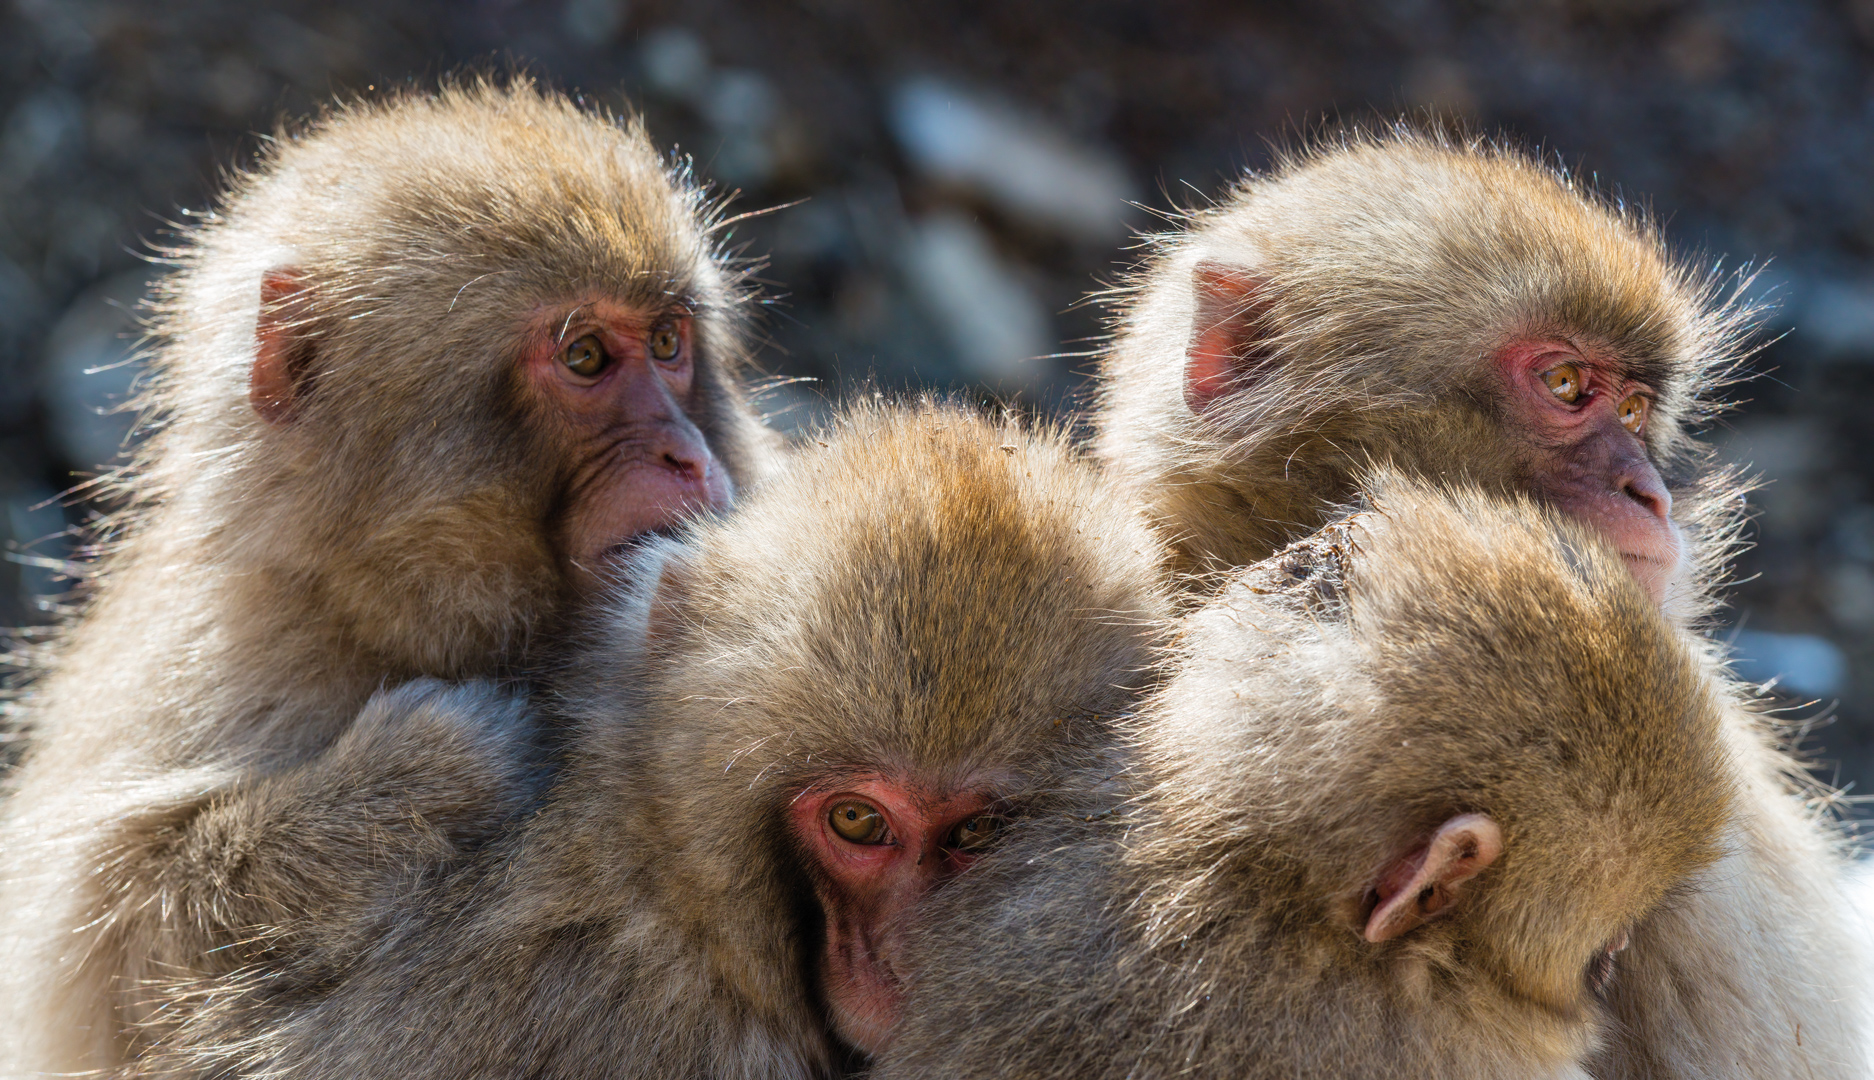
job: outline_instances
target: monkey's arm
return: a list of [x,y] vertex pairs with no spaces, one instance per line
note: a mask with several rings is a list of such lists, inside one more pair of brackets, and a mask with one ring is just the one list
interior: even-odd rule
[[1868,958],[1839,888],[1839,858],[1783,777],[1783,759],[1764,744],[1755,715],[1734,708],[1732,740],[1747,767],[1733,852],[1699,878],[1680,901],[1669,902],[1638,928],[1609,995],[1620,1029],[1591,1068],[1598,1080],[1673,1080],[1867,1075],[1862,1044]]
[[254,958],[253,946],[311,934],[342,932],[397,880],[441,864],[490,837],[532,800],[541,778],[524,701],[487,683],[451,687],[434,680],[420,680],[374,696],[344,734],[321,756],[281,772],[245,778],[196,800],[170,803],[156,813],[141,866],[114,859],[125,891],[142,886],[149,894],[129,907],[166,923],[152,940],[173,939],[166,956],[150,958],[195,967],[207,951],[242,943],[215,968]]

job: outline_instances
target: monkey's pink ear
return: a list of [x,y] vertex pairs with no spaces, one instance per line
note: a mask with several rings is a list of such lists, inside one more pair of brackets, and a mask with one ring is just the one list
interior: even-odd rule
[[1258,301],[1265,282],[1247,268],[1206,260],[1195,267],[1193,285],[1196,300],[1192,335],[1187,349],[1184,392],[1187,405],[1195,413],[1200,414],[1249,374],[1244,366],[1255,357],[1254,340],[1258,320],[1268,306]]
[[259,315],[256,328],[257,348],[249,385],[249,403],[266,422],[279,425],[291,419],[314,351],[307,327],[310,311],[311,291],[304,274],[295,267],[276,267],[262,275]]
[[1383,942],[1406,933],[1452,907],[1458,899],[1458,887],[1493,863],[1503,851],[1502,832],[1493,820],[1481,814],[1463,814],[1443,823],[1428,843],[1391,864],[1373,885],[1379,901],[1368,920],[1363,935],[1368,942]]

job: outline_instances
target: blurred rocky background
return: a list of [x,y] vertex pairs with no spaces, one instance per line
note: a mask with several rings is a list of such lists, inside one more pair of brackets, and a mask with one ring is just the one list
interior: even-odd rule
[[338,94],[425,80],[462,64],[519,65],[607,105],[641,107],[659,143],[682,151],[744,210],[787,207],[736,226],[737,242],[769,260],[771,409],[783,426],[809,421],[844,384],[969,386],[1051,412],[1074,407],[1101,323],[1079,299],[1123,266],[1131,233],[1158,223],[1152,212],[1200,201],[1270,158],[1270,143],[1327,122],[1429,108],[1542,147],[1611,190],[1650,202],[1679,246],[1736,264],[1770,260],[1756,291],[1780,303],[1740,411],[1713,432],[1729,456],[1762,470],[1755,548],[1741,563],[1731,630],[1749,676],[1781,681],[1830,778],[1874,778],[1874,0],[1391,0],[1363,3],[1167,2],[876,3],[871,0],[383,0],[274,4],[259,0],[12,0],[0,16],[0,508],[9,561],[0,570],[0,622],[21,626],[48,618],[72,526],[87,512],[54,498],[116,455],[129,421],[105,411],[133,385],[136,300],[155,270],[143,257],[276,122]]

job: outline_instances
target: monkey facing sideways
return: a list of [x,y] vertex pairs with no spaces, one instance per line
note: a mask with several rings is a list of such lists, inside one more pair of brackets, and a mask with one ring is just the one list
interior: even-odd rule
[[1718,697],[1691,646],[1664,621],[1612,551],[1581,525],[1521,503],[1384,483],[1374,506],[1243,572],[1185,623],[1174,672],[1136,719],[1132,794],[1103,815],[1056,814],[1011,841],[930,902],[910,954],[917,974],[898,1036],[873,1077],[1333,1077],[1462,1080],[1586,1077],[1579,1064],[1608,1024],[1601,998],[1628,929],[1721,852],[1733,787]]
[[[1403,133],[1352,136],[1290,159],[1267,178],[1253,178],[1166,240],[1121,311],[1099,410],[1098,456],[1147,504],[1175,547],[1174,569],[1200,573],[1253,562],[1320,525],[1328,509],[1353,497],[1360,470],[1377,461],[1417,476],[1530,495],[1601,533],[1687,638],[1715,605],[1715,586],[1739,528],[1742,488],[1689,430],[1722,406],[1710,396],[1740,355],[1752,313],[1718,299],[1715,280],[1669,258],[1655,228],[1512,150]],[[1868,961],[1839,893],[1841,839],[1805,802],[1807,777],[1742,691],[1728,684],[1715,646],[1697,641],[1726,700],[1725,743],[1742,765],[1737,823],[1723,860],[1636,927],[1609,995],[1616,1023],[1590,1070],[1596,1077],[1776,1077],[1860,1074]]]
[[1136,508],[1116,500],[1063,436],[930,404],[860,407],[798,452],[790,468],[724,515],[638,549],[619,575],[629,583],[545,699],[571,728],[568,753],[539,812],[450,872],[414,887],[393,876],[375,912],[294,962],[211,987],[195,1017],[143,1063],[147,1075],[262,1075],[274,1077],[799,1077],[828,1075],[888,1042],[906,973],[900,947],[920,898],[968,864],[1067,767],[1102,759],[1114,716],[1131,706],[1158,658],[1171,603],[1156,571],[1165,554]]
[[0,1064],[10,1075],[111,1070],[162,1025],[150,987],[251,962],[400,864],[431,865],[478,843],[532,794],[523,712],[493,689],[404,689],[365,707],[376,690],[423,676],[459,679],[519,672],[568,600],[591,591],[609,548],[703,508],[719,508],[764,473],[778,446],[745,404],[734,378],[746,363],[742,274],[712,246],[709,203],[656,153],[638,125],[591,114],[518,78],[504,87],[482,80],[334,108],[297,133],[282,134],[186,241],[157,305],[152,437],[116,485],[132,507],[111,525],[92,598],[27,696],[33,743],[7,802],[0,895]]

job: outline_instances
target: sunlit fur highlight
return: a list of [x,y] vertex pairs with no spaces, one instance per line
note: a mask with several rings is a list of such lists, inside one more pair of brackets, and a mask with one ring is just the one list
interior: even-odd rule
[[[1711,582],[1733,547],[1743,487],[1689,433],[1724,406],[1715,393],[1747,352],[1756,311],[1742,299],[1742,285],[1669,254],[1653,222],[1629,204],[1609,202],[1573,175],[1547,167],[1512,147],[1483,140],[1459,142],[1402,127],[1380,133],[1350,132],[1283,155],[1269,174],[1249,176],[1215,204],[1176,219],[1181,228],[1159,235],[1131,284],[1111,295],[1118,334],[1102,370],[1097,451],[1115,472],[1144,491],[1175,540],[1178,570],[1199,571],[1247,564],[1318,524],[1349,493],[1352,474],[1369,464],[1393,462],[1419,473],[1515,489],[1516,479],[1499,450],[1489,356],[1512,339],[1548,334],[1611,348],[1658,396],[1646,430],[1647,445],[1675,497],[1675,518],[1688,533],[1692,581]],[[1182,405],[1183,357],[1170,344],[1189,340],[1195,308],[1192,272],[1203,261],[1252,269],[1261,280],[1260,347],[1247,378],[1200,416]],[[1706,612],[1710,595],[1687,589],[1675,601],[1689,614]]]
[[1165,555],[1138,509],[1116,499],[1061,431],[942,405],[865,403],[805,441],[790,470],[726,515],[644,548],[625,569],[632,586],[610,606],[551,694],[553,715],[572,729],[570,757],[539,815],[450,878],[425,889],[399,891],[298,961],[206,988],[192,1023],[142,1064],[145,1072],[307,1078],[511,1076],[805,1077],[839,1075],[853,1057],[832,1038],[817,981],[824,918],[807,875],[814,872],[785,823],[802,792],[866,776],[899,773],[931,785],[974,776],[1013,814],[1053,792],[1063,772],[1105,752],[1117,721],[1150,683],[1172,606],[1155,570]]
[[[1260,559],[1356,497],[1362,471],[1379,463],[1422,478],[1471,483],[1500,494],[1540,490],[1517,472],[1528,434],[1504,425],[1494,350],[1528,334],[1554,334],[1606,350],[1658,393],[1644,438],[1672,494],[1687,559],[1662,602],[1727,704],[1724,739],[1740,765],[1738,827],[1727,857],[1637,928],[1609,1000],[1617,1021],[1590,1070],[1601,1080],[1863,1074],[1861,1031],[1872,962],[1850,920],[1839,883],[1845,839],[1828,814],[1837,796],[1810,776],[1751,691],[1727,677],[1723,643],[1704,638],[1743,521],[1745,484],[1697,439],[1697,428],[1725,407],[1720,392],[1748,351],[1755,310],[1743,297],[1749,278],[1728,279],[1670,255],[1650,219],[1508,146],[1483,140],[1458,140],[1403,128],[1318,139],[1160,238],[1132,284],[1116,296],[1118,332],[1103,372],[1097,453],[1153,513],[1177,552],[1170,566],[1202,597],[1214,573]],[[1199,416],[1186,403],[1183,383],[1197,302],[1192,273],[1210,261],[1265,281],[1247,317],[1261,336],[1239,360],[1238,379]]]
[[[106,1069],[134,1047],[133,1027],[152,1018],[149,986],[248,959],[237,943],[345,892],[356,867],[392,862],[381,849],[299,848],[291,830],[364,810],[321,799],[365,779],[348,773],[365,762],[393,776],[406,763],[395,738],[358,757],[325,755],[375,689],[417,676],[490,676],[520,669],[570,590],[548,543],[562,466],[519,400],[516,344],[533,305],[588,293],[695,311],[699,425],[739,487],[757,481],[775,447],[736,389],[749,298],[741,268],[711,241],[712,203],[650,144],[637,120],[599,115],[520,80],[472,79],[340,104],[267,140],[213,209],[179,238],[154,303],[144,427],[150,437],[105,487],[125,507],[99,530],[88,605],[64,631],[23,703],[32,746],[8,804],[0,901],[0,1059],[21,1071]],[[315,355],[289,423],[267,424],[248,403],[263,272],[294,266],[312,292],[299,332]],[[496,815],[519,781],[509,766],[483,762],[461,774],[464,790],[418,786],[389,811],[425,858],[438,854],[416,819],[428,810]]]
[[[907,1022],[875,1077],[1125,1077],[1586,1080],[1581,1064],[1613,1022],[1587,975],[1608,944],[1719,857],[1728,841],[1735,769],[1721,734],[1723,707],[1697,657],[1595,536],[1533,506],[1392,479],[1372,508],[1243,572],[1188,619],[1168,683],[1140,710],[1134,767],[1106,815],[1053,814],[936,899]],[[1396,940],[1374,945],[1360,936],[1379,871],[1461,813],[1486,813],[1503,828],[1504,857],[1468,885],[1456,908]]]

